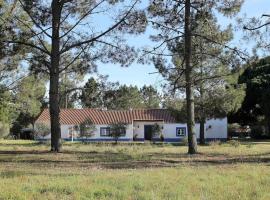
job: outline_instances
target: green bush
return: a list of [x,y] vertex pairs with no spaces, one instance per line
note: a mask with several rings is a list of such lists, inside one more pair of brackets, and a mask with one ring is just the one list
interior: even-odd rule
[[117,122],[119,123],[114,123],[110,125],[110,136],[114,138],[116,145],[118,141],[121,136],[125,136],[126,134],[126,130],[127,124],[123,122]]
[[35,133],[35,136],[40,137],[44,137],[50,134],[51,130],[50,132],[50,128],[48,124],[39,123],[41,124],[36,124],[35,127],[35,131],[34,129]]
[[0,138],[3,138],[9,135],[9,128],[10,130],[9,124],[0,122]]
[[77,131],[79,131],[81,139],[82,137],[83,139],[83,143],[85,138],[86,139],[93,137],[95,134],[96,129],[97,131],[95,124],[90,120],[92,119],[87,119],[77,127]]

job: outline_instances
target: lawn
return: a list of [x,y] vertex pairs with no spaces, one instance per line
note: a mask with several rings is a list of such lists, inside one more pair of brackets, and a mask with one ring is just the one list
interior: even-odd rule
[[99,199],[136,200],[151,199],[155,200],[176,199],[199,199],[203,200],[236,199],[270,199],[270,142],[232,142],[220,144],[216,143],[206,146],[199,146],[199,155],[191,156],[186,154],[187,147],[168,144],[120,144],[116,145],[105,143],[92,143],[88,144],[76,143],[64,143],[62,152],[57,154],[48,152],[49,144],[30,141],[14,141],[0,140],[0,199]]

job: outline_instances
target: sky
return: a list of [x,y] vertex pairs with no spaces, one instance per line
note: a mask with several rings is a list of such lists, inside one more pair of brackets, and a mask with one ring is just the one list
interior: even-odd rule
[[[141,88],[144,84],[153,86],[160,90],[160,84],[164,81],[162,77],[158,74],[148,74],[156,71],[153,65],[145,65],[134,63],[128,67],[121,67],[115,64],[105,64],[99,63],[98,68],[98,73],[109,76],[108,80],[113,82],[117,81],[122,84],[135,85]],[[238,16],[242,16],[246,13],[248,18],[255,17],[259,17],[263,14],[270,13],[270,0],[245,0],[245,1]],[[138,36],[133,36],[129,37],[129,44],[135,45],[137,47],[142,47],[145,45],[153,45],[149,39],[149,35],[152,31],[148,29],[145,34]],[[234,23],[234,19],[226,19],[223,17],[218,17],[219,24],[224,25],[230,23]],[[239,41],[241,38],[241,33],[236,33],[232,45],[239,45]],[[246,44],[248,49],[251,49],[252,44]],[[147,0],[143,0],[143,3],[146,3]],[[87,75],[86,79],[90,77]]]

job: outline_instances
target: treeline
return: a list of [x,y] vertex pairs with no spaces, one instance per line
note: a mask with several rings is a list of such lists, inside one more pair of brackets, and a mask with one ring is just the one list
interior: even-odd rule
[[266,57],[243,67],[241,75],[239,77],[238,83],[245,85],[245,96],[241,105],[240,109],[236,112],[229,115],[229,123],[237,123],[241,125],[251,125],[251,137],[261,139],[270,138],[270,57]]

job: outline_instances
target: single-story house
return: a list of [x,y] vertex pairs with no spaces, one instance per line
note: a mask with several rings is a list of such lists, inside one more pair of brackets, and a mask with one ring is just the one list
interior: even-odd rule
[[[143,141],[151,139],[151,131],[153,126],[158,124],[159,126],[165,142],[178,142],[187,136],[187,125],[176,120],[170,110],[164,109],[144,109],[122,110],[113,110],[91,109],[61,109],[60,114],[61,134],[61,138],[65,140],[81,140],[77,127],[87,120],[91,120],[95,127],[95,131],[91,137],[86,139],[92,141],[109,141],[113,140],[110,134],[110,124],[122,122],[127,124],[126,129],[118,140],[121,141]],[[205,127],[205,136],[206,140],[210,140],[214,139],[225,140],[227,139],[227,118],[223,118],[221,119],[211,119],[206,122]],[[39,124],[45,124],[49,126],[50,120],[49,110],[46,109],[41,112],[35,123],[35,127]],[[196,124],[196,133],[198,139],[199,137],[199,124]],[[39,139],[50,139],[50,134]]]

